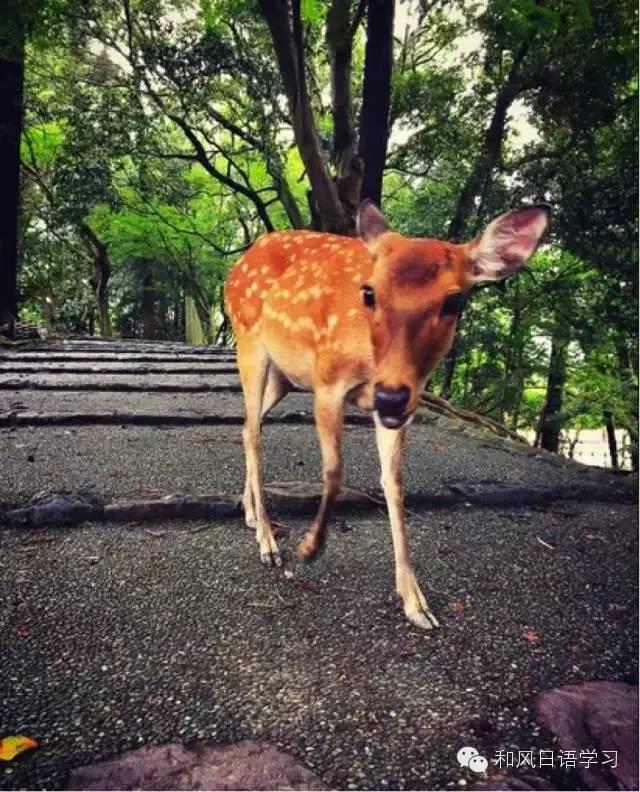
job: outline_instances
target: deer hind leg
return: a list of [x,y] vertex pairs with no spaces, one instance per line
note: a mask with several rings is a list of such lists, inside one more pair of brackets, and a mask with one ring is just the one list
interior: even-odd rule
[[[270,411],[279,402],[291,391],[292,386],[289,380],[275,367],[273,363],[269,361],[266,383],[262,400],[261,411],[261,421]],[[243,499],[243,506],[245,522],[248,527],[256,529],[258,523],[251,481],[247,469]]]
[[344,393],[334,388],[324,388],[316,391],[314,408],[316,427],[321,448],[323,469],[323,494],[318,512],[312,525],[298,547],[298,555],[308,561],[313,560],[322,549],[325,543],[329,521],[335,500],[341,489],[342,478],[341,438],[343,425],[344,405]]
[[291,391],[293,387],[291,383],[271,361],[268,368],[267,381],[262,403],[261,414],[262,420],[269,412],[276,405]]
[[405,430],[394,430],[385,428],[376,421],[376,437],[381,466],[381,482],[387,503],[391,528],[395,560],[396,578],[396,591],[402,597],[406,617],[415,626],[425,629],[430,629],[439,625],[417,583],[410,557],[407,533],[404,516],[404,489],[402,468]]
[[238,339],[238,363],[245,401],[245,421],[243,429],[243,436],[246,470],[245,489],[243,499],[246,525],[256,529],[256,540],[259,546],[261,562],[268,566],[281,566],[281,559],[264,502],[260,465],[261,423],[263,403],[268,376],[269,362],[268,355],[256,339]]

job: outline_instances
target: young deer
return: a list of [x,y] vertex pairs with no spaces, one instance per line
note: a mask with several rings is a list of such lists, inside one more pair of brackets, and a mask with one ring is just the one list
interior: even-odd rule
[[341,438],[345,401],[373,412],[381,469],[381,481],[388,507],[395,556],[396,588],[403,601],[406,617],[415,625],[427,629],[438,625],[417,583],[411,563],[403,511],[402,461],[405,432],[430,373],[451,345],[464,295],[477,282],[504,279],[519,270],[534,252],[549,223],[547,209],[535,207],[510,212],[495,219],[479,237],[466,244],[408,238],[390,230],[385,219],[372,202],[364,202],[358,212],[359,239],[306,231],[275,232],[259,238],[232,270],[226,283],[225,303],[237,340],[237,354],[246,412],[243,436],[247,470],[243,501],[246,525],[255,529],[263,564],[280,566],[281,560],[264,503],[259,457],[261,420],[295,385],[314,392],[315,419],[323,460],[323,494],[317,516],[298,549],[299,555],[309,561],[323,548],[332,507],[342,483]]

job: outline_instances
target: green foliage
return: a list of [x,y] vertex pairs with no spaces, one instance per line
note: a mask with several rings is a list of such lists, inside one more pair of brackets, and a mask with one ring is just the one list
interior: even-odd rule
[[[415,3],[401,4],[411,15],[407,30],[397,30],[391,102],[391,141],[384,184],[384,207],[393,227],[407,235],[445,237],[463,191],[488,154],[487,136],[499,97],[508,97],[505,122],[496,157],[474,193],[465,226],[471,235],[507,207],[540,200],[553,205],[552,235],[525,272],[504,286],[477,289],[461,322],[449,391],[454,402],[489,415],[519,430],[535,429],[544,406],[552,341],[561,338],[567,353],[561,422],[564,428],[602,427],[604,411],[612,411],[617,425],[633,430],[637,422],[637,76],[635,45],[637,9],[625,0],[491,0],[481,3]],[[23,313],[75,332],[97,329],[97,243],[105,249],[111,273],[109,307],[115,329],[130,334],[156,333],[181,336],[185,297],[191,297],[203,324],[220,308],[224,276],[237,256],[263,230],[309,223],[308,181],[294,137],[270,34],[254,0],[139,0],[73,4],[60,0],[30,0],[19,20],[27,34],[21,289]],[[301,0],[308,82],[323,154],[330,159],[334,131],[325,30],[328,4],[319,0]],[[364,64],[364,25],[354,34],[352,80],[355,115],[359,115]],[[516,132],[526,116],[529,142],[523,146]],[[432,388],[437,392],[447,376],[442,368],[435,373]],[[210,341],[218,328],[207,327]]]

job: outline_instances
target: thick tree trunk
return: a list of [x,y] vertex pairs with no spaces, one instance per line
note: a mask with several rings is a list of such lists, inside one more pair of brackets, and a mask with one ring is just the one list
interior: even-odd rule
[[370,199],[380,206],[382,199],[382,183],[389,136],[389,118],[393,56],[393,31],[395,0],[368,0],[367,9],[367,40],[366,44],[362,108],[360,118],[360,136],[359,153],[364,165],[364,173],[361,190],[361,199]]
[[357,208],[360,199],[363,165],[362,160],[356,155],[356,135],[351,85],[353,36],[359,20],[359,9],[354,20],[351,19],[351,0],[333,0],[327,15],[326,39],[331,67],[333,134],[332,159],[336,170],[336,182],[339,199],[349,219],[350,225],[354,227]]
[[547,388],[540,442],[542,449],[556,453],[559,449],[560,434],[562,426],[562,410],[566,372],[568,341],[557,321],[553,336],[547,382]]
[[18,229],[20,200],[20,141],[22,125],[24,68],[24,23],[20,0],[4,0],[0,5],[0,305],[0,326],[6,325],[4,332],[12,333],[13,321],[17,316]]
[[288,102],[290,115],[296,143],[307,172],[317,212],[324,230],[348,234],[353,228],[353,218],[349,217],[339,199],[337,187],[331,176],[321,148],[308,92],[305,72],[304,45],[300,12],[300,0],[259,0],[261,12],[269,27]]

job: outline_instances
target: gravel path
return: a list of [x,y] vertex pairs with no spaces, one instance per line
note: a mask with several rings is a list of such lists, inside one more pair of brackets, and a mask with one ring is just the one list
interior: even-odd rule
[[531,718],[530,698],[534,692],[557,685],[600,678],[632,681],[636,678],[637,527],[634,507],[588,504],[558,508],[554,513],[460,509],[412,519],[412,539],[420,580],[442,622],[442,629],[425,635],[406,624],[394,599],[391,549],[386,519],[356,519],[333,534],[323,557],[313,566],[300,568],[290,554],[305,525],[296,522],[282,541],[292,578],[260,567],[251,532],[229,523],[193,532],[193,525],[97,526],[36,532],[7,530],[0,534],[0,599],[7,604],[0,613],[3,664],[0,732],[33,734],[42,747],[0,773],[3,788],[62,787],[70,769],[143,744],[210,739],[225,742],[246,738],[266,740],[285,748],[335,788],[457,788],[465,774],[456,766],[455,753],[465,743],[491,754],[499,748],[551,748]]

